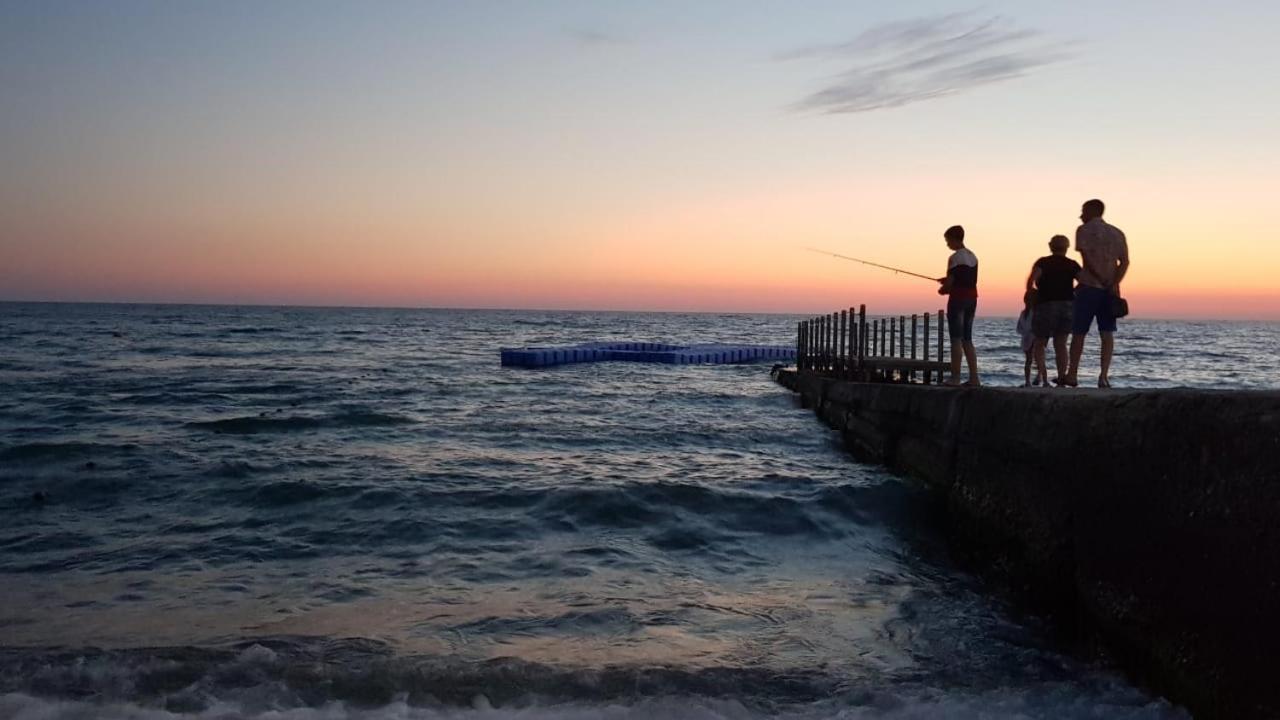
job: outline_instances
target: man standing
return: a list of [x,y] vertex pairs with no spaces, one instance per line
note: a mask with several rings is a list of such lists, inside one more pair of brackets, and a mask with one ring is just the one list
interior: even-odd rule
[[948,261],[947,276],[937,279],[941,284],[938,293],[950,296],[947,305],[947,319],[951,343],[951,377],[948,385],[958,385],[962,353],[968,364],[969,377],[966,386],[980,386],[975,349],[972,340],[972,332],[976,312],[977,294],[978,261],[975,254],[964,246],[964,228],[957,225],[947,229],[943,235],[947,245],[953,252]]
[[1120,296],[1120,285],[1130,265],[1126,236],[1121,230],[1103,220],[1105,205],[1101,200],[1093,199],[1083,204],[1080,218],[1083,224],[1076,230],[1076,249],[1081,253],[1083,265],[1075,295],[1073,310],[1070,369],[1062,384],[1075,387],[1078,383],[1077,375],[1085,337],[1096,317],[1101,343],[1101,367],[1097,387],[1110,388],[1108,375],[1114,350],[1114,336],[1116,321],[1112,308],[1112,298]]
[[1065,256],[1071,244],[1066,236],[1054,235],[1049,242],[1050,255],[1039,258],[1034,264],[1027,282],[1027,291],[1036,290],[1036,296],[1032,326],[1035,338],[1033,353],[1040,377],[1047,377],[1046,362],[1046,347],[1049,341],[1053,341],[1056,369],[1055,384],[1061,384],[1069,375],[1067,339],[1072,330],[1072,325],[1075,282],[1082,268],[1076,261]]

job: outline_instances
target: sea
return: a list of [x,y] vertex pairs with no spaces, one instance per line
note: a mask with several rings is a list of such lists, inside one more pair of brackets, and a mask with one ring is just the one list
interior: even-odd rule
[[[770,379],[770,364],[672,366],[618,362],[529,369],[500,367],[499,348],[595,341],[793,343],[799,316],[772,315],[0,303],[0,719],[281,718],[636,719],[1188,718],[1187,712],[1129,681],[1103,656],[1071,647],[1034,615],[951,560],[927,498],[910,482],[848,456],[838,437]],[[1275,324],[1124,321],[1111,380],[1118,387],[1275,388],[1277,378],[1250,358],[1280,341]],[[1021,385],[1023,360],[1013,318],[980,318],[976,339],[986,384]]]

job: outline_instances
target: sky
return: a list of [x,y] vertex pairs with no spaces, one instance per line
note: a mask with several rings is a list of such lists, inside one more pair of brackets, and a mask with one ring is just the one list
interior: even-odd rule
[[579,1],[110,3],[0,0],[0,300],[245,303],[374,306],[724,311],[818,313],[865,302],[873,312],[925,312],[941,306],[933,283],[807,252],[810,246],[938,276],[945,272],[944,228],[961,223],[980,262],[979,313],[1017,314],[1027,273],[1053,234],[1073,235],[1082,201],[1098,196],[1129,239],[1132,265],[1124,290],[1137,317],[1280,319],[1280,248],[1273,238],[1280,214],[1280,53],[1274,49],[1280,2],[911,2]]

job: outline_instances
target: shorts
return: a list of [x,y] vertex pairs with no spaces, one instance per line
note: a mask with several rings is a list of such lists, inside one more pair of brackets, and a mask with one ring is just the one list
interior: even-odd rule
[[947,322],[951,340],[972,341],[972,335],[974,320],[976,313],[976,299],[961,300],[950,298],[947,305]]
[[1084,335],[1088,333],[1095,316],[1099,332],[1115,332],[1117,327],[1116,318],[1112,315],[1110,299],[1111,293],[1104,289],[1086,286],[1081,286],[1076,289],[1073,310],[1072,333],[1078,335]]
[[1073,325],[1073,308],[1074,302],[1069,300],[1043,302],[1035,306],[1032,324],[1035,337],[1042,339],[1046,339],[1071,333]]

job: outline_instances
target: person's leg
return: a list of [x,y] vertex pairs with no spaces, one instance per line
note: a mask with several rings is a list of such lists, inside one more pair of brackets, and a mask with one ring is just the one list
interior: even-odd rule
[[980,385],[975,347],[971,340],[965,340],[963,343],[964,354],[967,362],[969,377],[967,383],[975,386]]
[[[1068,376],[1069,364],[1067,341],[1070,333],[1062,333],[1054,336],[1054,348],[1056,369],[1058,378],[1064,378]],[[1042,363],[1043,361],[1043,346],[1042,348]]]
[[1078,383],[1077,376],[1084,345],[1085,335],[1072,333],[1070,344],[1070,355],[1068,372],[1064,379],[1064,384],[1075,387]]
[[961,361],[963,353],[962,343],[964,337],[963,333],[964,323],[964,304],[949,298],[947,305],[947,313],[946,317],[950,342],[950,378],[946,384],[953,385],[960,385],[960,380]]
[[1096,314],[1100,295],[1106,292],[1097,288],[1081,287],[1076,290],[1073,308],[1072,333],[1070,349],[1070,365],[1064,383],[1069,386],[1078,386],[1077,375],[1083,351],[1084,341]]
[[1110,387],[1109,378],[1109,369],[1111,364],[1114,348],[1114,332],[1100,332],[1101,344],[1101,366],[1099,378],[1099,387]]
[[976,299],[967,303],[963,316],[964,320],[962,331],[964,341],[963,345],[968,367],[969,375],[967,384],[975,386],[980,385],[975,348],[972,341],[972,335],[974,323],[976,316]]
[[[1031,370],[1033,362],[1033,349],[1029,349],[1023,354],[1025,355],[1024,370],[1024,387],[1029,387],[1031,384]],[[1039,377],[1037,373],[1037,379]]]
[[1116,319],[1112,313],[1110,305],[1111,298],[1109,292],[1104,298],[1103,302],[1097,314],[1097,321],[1101,342],[1100,372],[1098,386],[1105,388],[1110,387],[1109,376],[1109,371],[1112,360],[1114,348],[1114,334],[1117,325]]
[[[1033,349],[1034,358],[1039,376],[1041,377],[1042,381],[1047,377],[1046,356],[1046,352],[1047,338],[1036,337]],[[1060,378],[1063,372],[1059,372]]]

